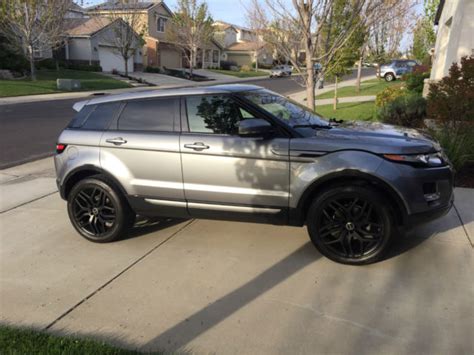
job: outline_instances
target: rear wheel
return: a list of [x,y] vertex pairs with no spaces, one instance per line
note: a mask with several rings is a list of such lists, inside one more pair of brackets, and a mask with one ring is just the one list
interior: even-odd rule
[[336,186],[325,191],[314,200],[307,215],[307,227],[311,240],[321,253],[332,260],[341,263],[359,265],[371,263],[380,259],[388,249],[390,243],[393,227],[393,220],[388,206],[378,198],[378,191],[370,187],[352,186]]
[[73,187],[68,197],[68,212],[70,220],[77,231],[85,238],[91,241],[101,243],[115,241],[125,234],[129,228],[134,224],[135,216],[124,197],[111,181],[110,181],[100,174],[80,181]]

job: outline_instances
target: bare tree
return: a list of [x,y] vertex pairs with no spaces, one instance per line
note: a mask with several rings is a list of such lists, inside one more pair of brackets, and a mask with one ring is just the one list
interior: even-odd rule
[[[265,25],[266,21],[266,16],[260,3],[259,0],[251,0],[250,6],[243,6],[246,8],[247,20],[247,24],[252,32],[253,37],[251,43],[254,52],[255,60],[255,71],[258,71],[258,63],[261,52],[265,49],[265,42],[263,38],[266,32],[266,28]],[[262,19],[265,19],[263,22]]]
[[[286,0],[262,0],[266,15],[261,17],[268,29],[265,38],[276,50],[290,61],[297,73],[301,74],[302,83],[306,88],[308,108],[315,109],[314,95],[316,80],[313,64],[319,62],[322,67],[320,75],[324,76],[325,72],[331,71],[335,65],[340,65],[336,58],[339,51],[347,45],[352,39],[353,34],[363,28],[367,28],[377,21],[376,9],[389,1],[397,2],[402,0],[352,0],[346,2],[346,18],[343,26],[339,28],[336,35],[331,35],[331,41],[327,41],[326,37],[330,34],[333,26],[330,15],[338,0],[292,0],[290,6]],[[294,54],[296,49],[304,54],[304,63],[300,62]],[[390,11],[390,5],[386,10]]]
[[63,33],[64,18],[71,4],[71,0],[2,0],[0,7],[0,29],[9,42],[10,46],[18,52],[26,56],[30,64],[31,79],[36,81],[36,74],[35,61],[42,59],[42,53],[51,53],[55,49],[62,46],[65,37]]
[[[166,35],[169,41],[172,42],[181,49],[189,64],[191,78],[192,78],[198,52],[199,49],[203,49],[213,39],[214,30],[213,21],[209,13],[207,3],[194,0],[178,0],[177,8],[172,18],[170,26],[167,26]],[[204,52],[203,59],[204,61]]]
[[[146,23],[144,20],[143,14],[136,10],[139,0],[116,0],[110,3],[111,6],[104,15],[112,22],[112,25],[114,36],[108,39],[110,43],[115,49],[115,50],[122,58],[124,62],[124,71],[126,76],[128,76],[128,62],[136,53],[144,43],[143,36],[146,30]],[[99,22],[100,18],[97,19]]]

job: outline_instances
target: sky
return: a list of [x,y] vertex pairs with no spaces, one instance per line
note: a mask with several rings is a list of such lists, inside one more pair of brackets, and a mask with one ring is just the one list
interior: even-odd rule
[[[208,4],[210,12],[214,20],[220,20],[240,26],[247,27],[245,15],[245,6],[250,0],[205,0]],[[410,33],[405,33],[400,46],[402,51],[408,49],[411,44],[412,34]],[[84,6],[89,6],[104,2],[106,0],[83,0]],[[165,0],[165,2],[173,11],[176,7],[177,0]],[[422,0],[411,0],[418,3],[416,7],[417,14],[422,12]],[[78,3],[81,4],[81,0],[74,0]],[[291,0],[285,0],[289,2]]]
[[[244,0],[206,0],[209,7],[210,12],[214,20],[220,20],[241,26],[247,26],[245,18],[245,9],[243,5],[247,2]],[[102,0],[83,0],[85,6],[89,6],[100,3],[105,2]],[[165,0],[164,2],[173,10],[174,10],[176,6],[177,0]],[[81,0],[75,0],[76,3],[81,4]]]

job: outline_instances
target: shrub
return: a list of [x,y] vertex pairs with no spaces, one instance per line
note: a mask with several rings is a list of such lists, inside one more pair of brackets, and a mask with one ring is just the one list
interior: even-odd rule
[[148,66],[147,67],[146,66],[144,70],[145,72],[154,73],[160,73],[163,71],[158,67],[154,67]]
[[224,60],[220,62],[220,68],[223,70],[231,70],[232,65],[233,66],[237,66],[237,63],[234,61],[228,61]]
[[451,128],[455,128],[464,122],[474,121],[474,56],[461,58],[461,66],[454,62],[449,71],[449,75],[445,77],[438,82],[430,85],[430,90],[428,96],[427,113],[429,118],[437,120]]
[[251,69],[248,65],[244,65],[239,69],[243,72],[250,72],[251,70]]
[[424,82],[425,79],[429,78],[430,74],[429,72],[425,72],[417,71],[414,70],[413,72],[408,74],[404,75],[403,79],[405,80],[406,84],[405,84],[408,91],[421,94],[423,90]]
[[48,59],[43,59],[37,62],[36,67],[38,69],[42,69],[55,70],[56,68],[56,62],[55,60],[51,58],[46,58]]
[[439,129],[431,132],[434,137],[438,140],[454,167],[456,171],[459,171],[469,163],[474,163],[474,127],[470,127],[470,129],[466,129],[458,128],[453,130]]
[[29,70],[30,66],[28,60],[22,55],[12,50],[8,43],[6,38],[0,34],[0,69],[7,69],[18,72],[23,73]]
[[379,92],[376,96],[375,105],[380,108],[385,106],[396,99],[397,98],[403,95],[405,95],[405,89],[401,87],[397,86],[390,86]]
[[88,71],[99,72],[103,71],[100,65],[79,64],[75,63],[65,63],[64,66],[67,69],[83,71]]
[[378,113],[378,118],[383,122],[391,124],[414,128],[424,127],[423,121],[426,116],[426,100],[418,94],[410,94],[397,97],[391,102],[381,108]]

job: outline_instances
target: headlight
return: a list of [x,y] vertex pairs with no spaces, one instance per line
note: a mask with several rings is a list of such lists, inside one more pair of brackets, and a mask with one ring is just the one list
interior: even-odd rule
[[447,165],[447,161],[444,157],[444,153],[440,152],[429,154],[407,155],[386,154],[382,156],[391,161],[425,167],[437,167]]

